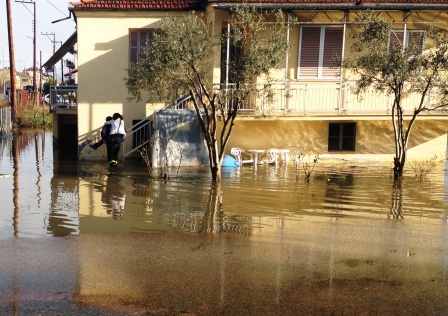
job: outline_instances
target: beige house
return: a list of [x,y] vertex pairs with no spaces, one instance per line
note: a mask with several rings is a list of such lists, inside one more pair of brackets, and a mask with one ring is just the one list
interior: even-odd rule
[[[285,35],[292,47],[284,58],[274,91],[276,102],[268,106],[262,99],[253,100],[247,108],[240,110],[227,150],[233,147],[265,149],[272,147],[282,148],[291,145],[300,146],[305,154],[318,154],[322,157],[360,161],[391,161],[395,151],[390,113],[391,97],[367,92],[361,100],[351,91],[353,80],[344,69],[336,69],[329,67],[334,54],[344,57],[349,51],[350,44],[346,32],[350,24],[362,10],[375,10],[383,17],[394,21],[397,29],[405,41],[410,41],[433,25],[443,28],[447,28],[448,1],[383,1],[379,0],[361,1],[322,0],[260,1],[248,0],[247,4],[264,9],[281,9],[296,20],[293,28]],[[105,159],[105,150],[91,150],[88,144],[99,139],[99,132],[106,116],[116,112],[123,113],[129,133],[133,124],[150,119],[153,113],[166,105],[143,102],[129,102],[127,90],[123,78],[127,76],[126,67],[135,57],[165,16],[181,16],[193,10],[204,15],[213,24],[215,32],[219,32],[228,25],[230,10],[244,1],[168,0],[88,0],[80,2],[71,2],[69,9],[77,21],[77,108],[54,110],[56,140],[67,130],[77,131],[77,153],[80,160]],[[427,159],[434,156],[446,157],[448,132],[448,116],[446,111],[437,111],[419,116],[410,140],[408,159]],[[213,80],[219,85],[222,76],[221,61],[224,57],[217,51],[213,67]],[[136,144],[135,134],[124,143],[124,155],[130,152]],[[413,111],[413,103],[411,98],[406,101],[406,108]]]

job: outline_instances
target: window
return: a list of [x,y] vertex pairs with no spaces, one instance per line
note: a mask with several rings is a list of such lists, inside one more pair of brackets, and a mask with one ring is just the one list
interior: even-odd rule
[[416,30],[406,31],[406,37],[403,35],[405,35],[403,30],[396,30],[398,31],[390,32],[389,35],[389,50],[392,45],[396,45],[398,44],[402,45],[404,39],[406,39],[405,49],[406,48],[412,43],[418,45],[420,51],[423,52],[424,48],[425,34],[425,32],[420,30]]
[[[243,54],[243,49],[232,44],[233,43],[228,43],[230,44],[229,50],[228,71],[228,83],[234,83],[237,81],[235,72],[238,71],[237,67],[239,66],[239,62]],[[221,74],[220,83],[222,84],[226,83],[227,71],[227,41],[225,40],[227,37],[227,29],[222,29],[222,36],[223,40],[222,43],[225,43],[221,47]]]
[[355,151],[356,129],[356,123],[351,122],[349,123],[330,123],[329,126],[328,151]]
[[138,62],[141,58],[145,58],[144,51],[145,48],[150,48],[152,43],[154,34],[154,30],[140,30],[136,31],[130,31],[129,35],[130,39],[129,57],[129,61],[132,63]]
[[313,26],[311,27],[306,26],[301,27],[299,43],[299,77],[304,78],[335,78],[340,76],[340,67],[332,68],[332,62],[337,58],[342,57],[343,35],[343,28],[339,27],[321,26]]

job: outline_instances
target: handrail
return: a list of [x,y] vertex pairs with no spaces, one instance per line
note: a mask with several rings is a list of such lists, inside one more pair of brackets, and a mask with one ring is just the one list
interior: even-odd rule
[[[138,144],[128,152],[125,151],[126,146],[122,145],[123,155],[123,160],[130,155],[150,143],[152,135],[153,113],[150,116],[128,128],[126,137],[124,143],[129,139],[133,139]],[[188,103],[191,99],[191,96],[189,94],[185,94],[165,105],[162,109],[186,109]]]
[[189,94],[185,94],[165,105],[164,109],[184,109],[188,108],[188,103],[191,99],[191,95]]
[[123,155],[123,161],[128,156],[133,153],[137,151],[144,146],[150,143],[152,134],[153,115],[149,115],[146,119],[139,122],[127,129],[127,133],[125,138],[124,143],[126,143],[128,139],[132,139],[137,145],[129,151],[125,152],[126,146],[122,145]]

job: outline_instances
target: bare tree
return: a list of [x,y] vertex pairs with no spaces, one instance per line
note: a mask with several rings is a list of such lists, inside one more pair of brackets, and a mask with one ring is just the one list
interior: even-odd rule
[[[212,179],[219,182],[221,178],[221,166],[225,149],[230,137],[239,109],[247,103],[249,95],[253,96],[259,93],[266,93],[272,80],[270,72],[277,67],[287,51],[286,26],[282,12],[263,12],[245,7],[241,7],[230,13],[230,32],[213,35],[211,25],[202,17],[193,12],[181,18],[170,17],[162,20],[160,29],[155,35],[150,48],[145,51],[144,58],[128,67],[129,77],[125,78],[131,100],[142,100],[142,91],[148,91],[151,98],[166,101],[174,99],[173,90],[189,95],[198,117],[208,150]],[[225,82],[217,85],[213,83],[213,57],[226,47],[232,48],[233,58],[227,58]],[[260,88],[254,83],[260,79],[265,84]]]
[[[350,29],[350,35],[354,40],[349,57],[337,63],[357,76],[355,92],[360,96],[369,88],[381,93],[393,96],[393,104],[391,104],[391,116],[395,139],[394,178],[398,179],[402,176],[407,156],[407,148],[412,128],[419,114],[424,111],[429,112],[441,109],[447,109],[447,98],[448,88],[446,78],[446,72],[448,68],[448,38],[447,34],[438,29],[431,27],[426,32],[414,33],[414,37],[407,37],[403,31],[398,32],[393,29],[393,22],[382,19],[372,12],[366,12],[354,21]],[[406,113],[402,103],[411,96],[418,96],[418,101],[414,104],[412,113]],[[406,114],[411,118],[405,121]]]

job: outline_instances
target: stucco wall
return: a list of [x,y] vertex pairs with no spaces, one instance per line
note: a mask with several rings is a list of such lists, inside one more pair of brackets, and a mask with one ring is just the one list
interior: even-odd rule
[[127,12],[126,16],[118,12],[109,12],[103,18],[88,12],[78,12],[77,16],[78,48],[78,124],[80,148],[84,148],[80,153],[80,159],[89,159],[102,158],[102,152],[94,151],[82,144],[98,140],[99,132],[106,116],[111,115],[116,112],[121,113],[125,119],[126,127],[132,126],[132,120],[143,120],[161,105],[151,105],[144,100],[139,102],[129,101],[124,79],[127,75],[126,69],[128,61],[129,47],[129,29],[149,29],[158,27],[161,18],[165,17],[166,13]]
[[[337,152],[328,152],[328,131],[329,121],[318,120],[298,121],[273,120],[257,121],[253,120],[249,121],[241,120],[236,122],[234,129],[227,148],[229,154],[232,147],[240,147],[244,149],[255,149],[282,148],[292,145],[301,147],[305,155],[319,155],[323,158],[335,158],[359,161],[379,161],[392,162],[395,151],[392,123],[388,120],[377,121],[369,120],[363,120],[357,121],[356,129],[357,131],[355,151]],[[418,160],[432,158],[435,154],[440,159],[446,158],[448,125],[446,121],[417,120],[410,137],[408,149],[408,159],[414,159]]]

